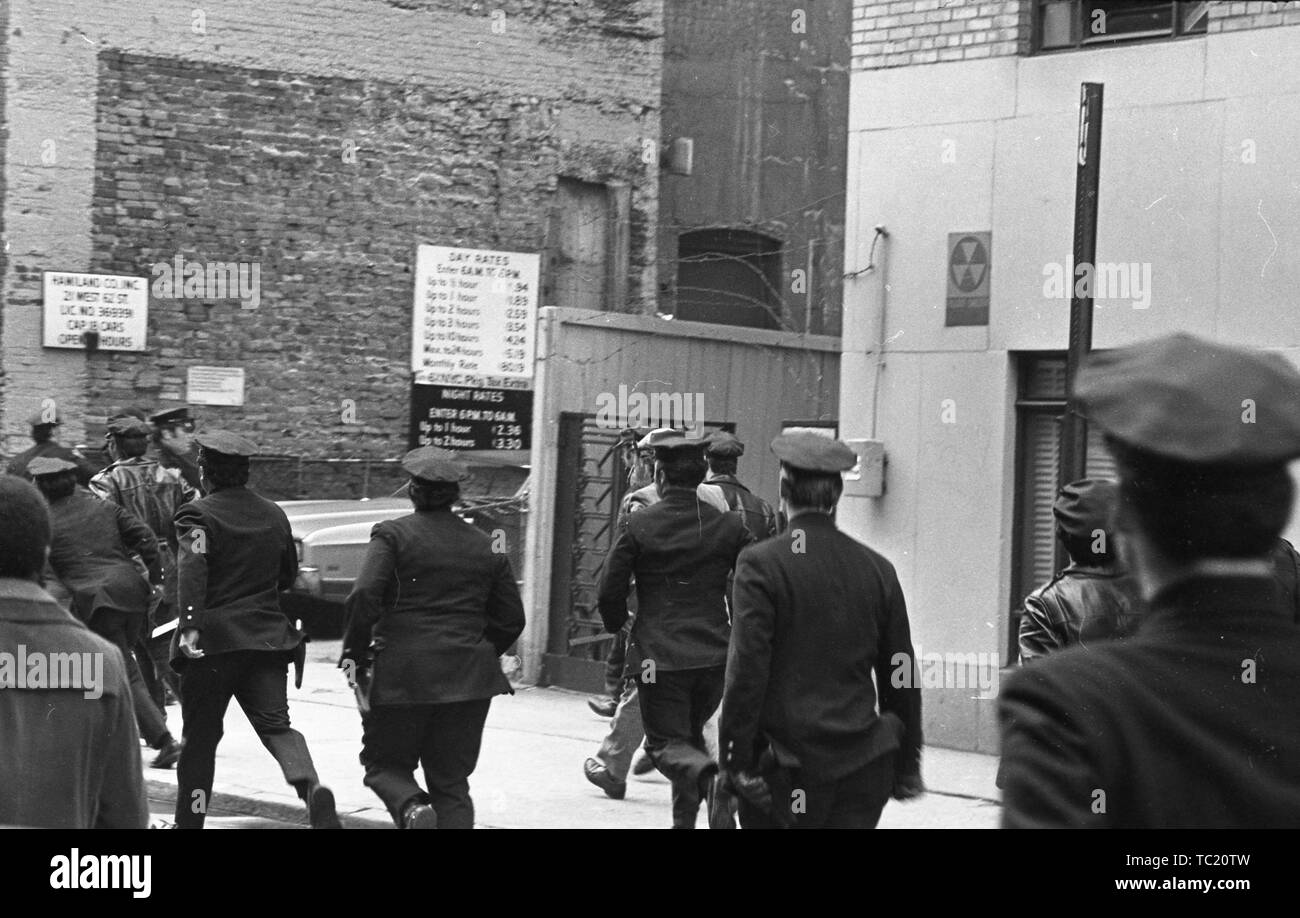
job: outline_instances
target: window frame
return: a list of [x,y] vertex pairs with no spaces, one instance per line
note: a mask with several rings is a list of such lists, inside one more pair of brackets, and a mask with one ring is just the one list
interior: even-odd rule
[[1172,6],[1172,23],[1169,32],[1148,32],[1105,39],[1087,39],[1084,33],[1084,14],[1085,0],[1060,0],[1060,5],[1069,5],[1073,12],[1071,44],[1056,47],[1044,48],[1042,31],[1044,20],[1043,9],[1054,0],[1032,0],[1030,20],[1030,54],[1036,56],[1164,41],[1203,38],[1208,34],[1208,7],[1206,18],[1207,28],[1189,33],[1183,30],[1184,6],[1200,0],[1163,0]]

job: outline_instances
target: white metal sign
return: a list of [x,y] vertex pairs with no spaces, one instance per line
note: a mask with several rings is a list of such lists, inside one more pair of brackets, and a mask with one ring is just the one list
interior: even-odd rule
[[43,292],[44,314],[43,343],[44,347],[85,349],[88,343],[86,332],[98,334],[97,346],[99,350],[142,351],[146,349],[148,297],[148,279],[139,277],[48,271],[43,273]]
[[245,372],[242,367],[214,367],[194,366],[187,369],[187,402],[194,405],[229,406],[244,406]]
[[536,315],[538,300],[540,258],[537,254],[421,245],[417,249],[412,344],[412,367],[416,383],[498,389],[531,389],[534,375]]

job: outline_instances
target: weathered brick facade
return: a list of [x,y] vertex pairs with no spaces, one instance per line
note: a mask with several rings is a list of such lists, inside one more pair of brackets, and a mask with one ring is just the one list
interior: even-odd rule
[[[1031,51],[1032,0],[854,0],[854,70],[866,70],[1023,54]],[[1224,2],[1209,4],[1208,33],[1300,24],[1300,2]]]
[[[419,243],[525,251],[542,250],[558,176],[631,185],[630,272],[627,301],[609,307],[633,312],[654,310],[658,164],[644,162],[645,141],[659,141],[662,0],[510,0],[489,4],[447,0],[237,0],[206,12],[202,35],[195,32],[193,4],[173,2],[82,5],[65,0],[13,0],[3,82],[13,109],[8,156],[20,155],[4,200],[6,240],[14,243],[3,279],[0,406],[9,453],[23,446],[24,417],[45,396],[55,397],[69,419],[64,440],[94,438],[111,406],[183,401],[187,366],[243,366],[247,379],[243,408],[203,408],[207,422],[244,428],[269,450],[281,454],[390,456],[406,447],[413,258]],[[237,300],[150,299],[149,348],[145,353],[50,351],[40,343],[41,270],[151,275],[152,264],[191,261],[259,264],[261,303],[249,310]],[[353,399],[357,424],[342,423],[342,399]],[[39,159],[46,139],[58,145],[55,164]]]

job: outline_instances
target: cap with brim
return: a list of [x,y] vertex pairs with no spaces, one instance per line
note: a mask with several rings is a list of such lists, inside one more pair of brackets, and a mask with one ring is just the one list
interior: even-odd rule
[[227,431],[217,430],[210,430],[194,437],[194,441],[205,451],[229,456],[242,457],[250,457],[258,454],[258,447],[246,438]]
[[1233,347],[1184,334],[1176,334],[1118,349],[1093,354],[1078,375],[1074,390],[1081,409],[1090,421],[1127,446],[1161,457],[1193,465],[1232,467],[1274,466],[1300,456],[1300,372],[1279,355]]
[[27,473],[34,478],[56,474],[77,469],[76,463],[55,457],[39,457],[30,461],[27,466]]
[[406,453],[401,462],[403,469],[414,478],[427,483],[460,483],[469,477],[468,468],[458,460],[455,453],[436,447],[429,446],[416,449]]
[[1062,486],[1053,505],[1053,514],[1061,530],[1071,537],[1091,538],[1097,530],[1111,531],[1112,517],[1118,498],[1118,489],[1115,482],[1105,479],[1082,479]]
[[851,470],[858,462],[858,456],[843,442],[811,433],[801,432],[777,436],[772,442],[771,449],[781,462],[793,468],[816,473],[837,473]]
[[681,452],[694,450],[702,453],[705,447],[705,441],[698,437],[689,437],[679,431],[672,431],[670,435],[659,437],[651,443],[655,451]]
[[744,454],[744,444],[731,433],[724,431],[717,431],[706,440],[706,451],[708,455],[721,458],[738,458]]
[[190,415],[188,406],[161,411],[152,415],[147,419],[154,425],[160,427],[177,424],[193,420]]
[[121,437],[134,436],[148,436],[150,428],[147,422],[133,416],[124,416],[112,419],[107,424],[107,432],[113,435]]
[[672,428],[659,428],[650,431],[642,436],[637,443],[637,449],[651,449],[656,447],[660,441],[665,438],[680,434],[680,432]]

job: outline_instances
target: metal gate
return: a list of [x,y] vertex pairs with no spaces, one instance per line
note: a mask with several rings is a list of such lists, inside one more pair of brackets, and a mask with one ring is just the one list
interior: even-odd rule
[[[561,413],[558,435],[556,497],[548,640],[541,683],[597,693],[604,693],[604,669],[614,636],[605,632],[597,608],[597,591],[604,561],[616,538],[618,511],[627,487],[628,454],[621,445],[620,430],[600,426],[591,414]],[[734,423],[704,423],[705,430],[724,429],[734,432]]]

